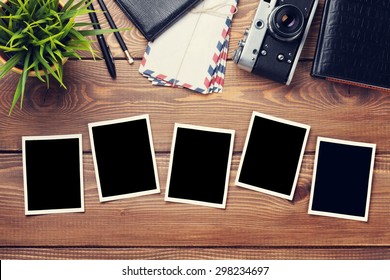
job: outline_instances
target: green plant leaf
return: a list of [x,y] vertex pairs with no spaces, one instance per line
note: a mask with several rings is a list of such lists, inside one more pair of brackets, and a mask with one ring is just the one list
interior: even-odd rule
[[0,79],[4,77],[22,58],[23,57],[23,53],[18,53],[14,55],[13,55],[6,63],[1,66],[0,67]]
[[62,53],[58,51],[58,54],[56,51],[55,54],[57,57],[57,61],[59,61],[58,66],[58,70],[59,68],[58,72],[61,79],[62,81],[63,79],[63,62],[62,64],[63,58]]
[[55,69],[56,73],[57,73],[60,80],[62,81],[62,72],[60,70],[60,65],[62,65],[62,61],[58,59],[51,49],[50,47],[46,46],[46,51],[51,55],[46,58],[51,62],[51,64]]
[[40,19],[38,20],[33,22],[29,24],[28,25],[32,28],[39,26],[42,24],[46,23],[49,21],[46,19]]
[[13,109],[16,105],[18,101],[19,99],[20,101],[20,109],[22,109],[22,106],[24,97],[25,89],[29,71],[32,69],[33,65],[30,65],[30,60],[32,52],[30,50],[26,55],[24,62],[23,72],[20,76],[16,90],[15,90],[13,99],[9,113],[10,116],[11,114]]
[[86,0],[82,0],[72,6],[71,9],[72,10],[79,10],[80,7],[88,7],[93,1],[94,0],[90,0],[84,1]]
[[39,38],[35,36],[33,32],[35,31],[32,30],[30,31],[26,31],[26,33],[33,39],[31,40],[35,40],[38,41],[39,39]]
[[70,19],[66,25],[62,28],[63,33],[60,39],[63,39],[67,37],[69,33],[72,29],[74,26],[74,19]]
[[0,1],[0,5],[1,9],[5,10],[7,13],[13,14],[11,9],[7,4]]
[[39,60],[37,59],[35,59],[32,64],[33,68],[35,72],[36,77],[41,81],[41,82],[46,83],[46,82],[42,77],[39,71]]
[[78,32],[84,36],[90,36],[97,35],[110,34],[114,32],[120,32],[118,31],[129,30],[127,29],[95,29],[93,30],[78,30],[80,31]]
[[9,42],[7,40],[3,38],[2,34],[0,32],[0,46],[3,45],[7,44]]
[[[90,41],[85,38],[80,32],[80,31],[75,30],[71,30],[69,33],[69,35],[74,39],[70,41],[69,40],[68,45],[78,50],[87,50],[88,51],[92,54],[93,57],[95,57],[95,53],[91,45]],[[80,49],[80,45],[82,48]]]
[[44,49],[52,58],[56,60],[57,59],[52,49],[53,48],[50,48],[47,44],[44,48]]
[[24,11],[26,14],[29,14],[29,12],[26,7],[26,5],[27,5],[29,1],[27,1],[17,0],[17,1],[19,4],[20,9]]
[[[23,43],[23,41],[19,39],[22,39],[26,36],[20,32],[22,31],[20,31],[16,33],[9,39],[8,44],[10,47],[11,48],[15,48],[19,45]],[[17,41],[16,42],[16,43],[13,42]]]
[[64,6],[61,11],[64,12],[68,10],[74,2],[74,0],[71,0],[67,1],[67,2]]
[[6,52],[12,52],[25,51],[26,49],[25,47],[15,48],[8,47],[6,46],[1,46],[0,44],[0,50],[2,50]]
[[61,32],[59,33],[54,35],[38,41],[35,41],[35,40],[31,43],[35,46],[41,46],[48,42],[52,41],[57,38],[62,36],[63,32]]
[[83,9],[76,10],[72,9],[71,9],[65,13],[61,16],[61,20],[63,21],[83,15],[89,14],[89,13],[94,12],[85,8]]
[[97,23],[87,22],[78,22],[74,24],[74,27],[79,27],[92,26],[97,25]]
[[36,56],[40,63],[43,67],[44,71],[46,70],[48,72],[53,75],[53,76],[60,84],[62,86],[65,88],[67,87],[63,84],[62,78],[61,80],[56,73],[55,73],[51,67],[44,58],[40,55],[38,50],[35,50],[35,56]]
[[14,108],[22,93],[21,94],[22,88],[22,76],[20,76],[17,86],[15,91],[13,100],[10,108],[9,115],[10,116],[13,110],[13,108]]
[[27,52],[24,62],[23,72],[22,73],[20,81],[21,85],[20,96],[20,107],[22,110],[22,106],[24,97],[25,87],[28,76],[28,74],[31,68],[30,63],[31,51]]
[[24,18],[20,15],[4,15],[0,16],[1,19],[10,19],[19,20]]
[[43,71],[45,76],[47,88],[48,90],[50,86],[50,80],[47,69],[43,69]]
[[0,24],[0,29],[9,35],[12,36],[14,35],[14,32],[11,30],[1,25]]

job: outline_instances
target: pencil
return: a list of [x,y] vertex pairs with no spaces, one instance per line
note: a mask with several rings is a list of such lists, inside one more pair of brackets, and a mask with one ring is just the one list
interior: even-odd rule
[[[103,53],[103,57],[104,59],[109,72],[112,78],[116,78],[116,71],[113,57],[110,50],[108,45],[103,35],[101,34],[96,35],[96,36],[102,52]],[[101,29],[99,22],[92,3],[91,2],[87,8],[92,11],[89,14],[91,21],[94,25],[93,28],[96,29]]]
[[[122,37],[119,32],[114,32],[114,34],[120,46],[123,51],[124,52],[129,64],[133,64],[134,62],[133,58],[132,58],[124,41]],[[104,13],[109,24],[112,29],[117,29],[117,27],[103,0],[97,0],[97,1],[99,4]]]

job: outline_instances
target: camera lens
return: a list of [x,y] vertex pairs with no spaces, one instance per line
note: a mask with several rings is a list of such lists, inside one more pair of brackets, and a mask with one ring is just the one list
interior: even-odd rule
[[303,29],[304,21],[304,17],[302,11],[294,5],[287,4],[289,5],[283,5],[278,7],[271,12],[269,19],[269,25],[271,33],[278,39],[285,41],[290,41],[296,39],[301,33]]

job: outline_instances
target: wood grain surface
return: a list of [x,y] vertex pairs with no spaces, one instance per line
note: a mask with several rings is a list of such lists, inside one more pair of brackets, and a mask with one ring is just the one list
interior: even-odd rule
[[[117,78],[112,81],[102,60],[93,60],[89,55],[82,61],[70,60],[64,66],[66,90],[53,84],[50,89],[34,80],[29,80],[22,110],[16,108],[10,117],[8,113],[18,76],[10,73],[0,82],[0,259],[390,259],[390,127],[390,97],[388,93],[342,85],[312,78],[310,73],[324,1],[321,0],[306,44],[291,85],[287,87],[240,70],[231,60],[232,53],[245,28],[249,26],[257,6],[258,0],[241,0],[232,25],[229,55],[223,93],[203,95],[184,89],[154,87],[137,71],[147,43],[112,0],[105,0],[119,28],[131,28],[122,33],[128,48],[136,60],[133,66],[127,63],[113,35],[106,36],[116,60]],[[99,202],[87,125],[91,122],[139,115],[149,113],[161,187],[161,194],[145,196],[103,203]],[[164,198],[174,122],[236,130],[227,204],[226,210],[191,205],[165,202]],[[31,135],[52,135],[81,133],[83,137],[83,154],[85,193],[85,213],[24,216],[23,172],[21,146],[21,137]],[[318,136],[373,143],[377,145],[369,218],[367,223],[307,214],[314,163],[315,143]],[[290,201],[236,187],[234,182],[252,111],[256,111],[310,125],[311,129],[294,199]],[[120,147],[112,147],[114,153],[121,153]]]

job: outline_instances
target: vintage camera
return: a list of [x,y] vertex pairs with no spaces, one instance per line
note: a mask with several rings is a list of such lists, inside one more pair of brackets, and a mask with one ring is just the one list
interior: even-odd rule
[[254,19],[249,29],[245,30],[243,39],[239,41],[238,46],[234,53],[233,58],[238,67],[250,72],[254,73],[284,84],[289,85],[297,65],[306,38],[318,4],[318,0],[260,0]]

